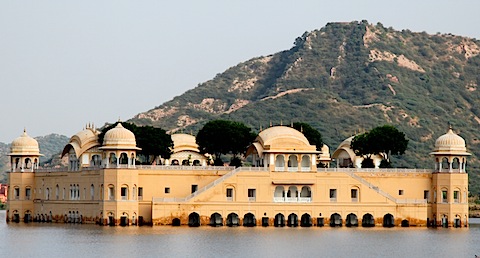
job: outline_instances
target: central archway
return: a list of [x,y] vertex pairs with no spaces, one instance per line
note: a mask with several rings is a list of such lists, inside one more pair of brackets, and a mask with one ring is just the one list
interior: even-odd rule
[[288,217],[287,225],[290,227],[297,227],[298,225],[298,217],[295,213],[291,213]]
[[285,225],[285,216],[283,214],[279,213],[276,216],[275,214],[274,226],[277,227],[284,227]]
[[231,213],[227,215],[226,225],[230,227],[237,226],[239,226],[240,225],[239,220],[239,218],[237,214],[235,213]]
[[256,225],[256,220],[255,216],[251,213],[248,213],[244,215],[243,222],[243,226],[250,227],[255,227]]
[[357,227],[358,225],[358,219],[356,215],[352,213],[351,213],[347,215],[346,222],[346,226],[349,227]]
[[200,225],[200,217],[198,213],[194,212],[189,215],[189,217],[188,226],[193,227],[199,227]]
[[300,226],[303,227],[311,227],[312,225],[312,220],[311,216],[307,213],[306,213],[301,216],[301,221]]
[[383,218],[383,226],[386,227],[394,227],[394,218],[392,214],[386,214]]
[[218,213],[213,213],[210,217],[210,226],[215,227],[219,226],[223,226],[223,220],[222,216]]
[[362,227],[374,227],[375,225],[375,221],[373,215],[369,213],[367,213],[363,215],[362,220]]
[[331,215],[330,220],[330,226],[333,227],[341,227],[342,225],[342,219],[340,214],[336,213],[335,213]]

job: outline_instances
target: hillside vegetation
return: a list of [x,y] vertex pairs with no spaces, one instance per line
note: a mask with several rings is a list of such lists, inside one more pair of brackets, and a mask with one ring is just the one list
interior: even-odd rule
[[297,122],[307,122],[322,133],[324,141],[333,151],[342,140],[357,133],[386,124],[392,124],[407,135],[410,144],[406,154],[399,159],[393,159],[393,165],[397,167],[434,168],[429,152],[433,149],[435,139],[446,132],[450,123],[455,131],[466,139],[468,150],[473,153],[468,168],[470,175],[470,191],[476,194],[480,192],[479,140],[477,133],[480,122],[479,84],[480,80],[480,42],[474,39],[448,34],[430,35],[424,32],[418,33],[407,30],[397,31],[379,24],[372,25],[365,21],[346,23],[330,23],[321,29],[306,33],[295,39],[293,48],[270,55],[254,58],[230,68],[212,79],[153,109],[135,116],[131,121],[141,125],[158,126],[173,132],[180,130],[197,132],[207,121],[214,119],[226,119],[240,121],[257,129],[274,124]]

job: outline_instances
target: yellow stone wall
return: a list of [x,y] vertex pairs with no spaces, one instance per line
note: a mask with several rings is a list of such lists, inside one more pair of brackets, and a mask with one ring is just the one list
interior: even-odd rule
[[[182,224],[188,224],[188,217],[193,211],[199,214],[203,225],[208,224],[211,215],[216,212],[225,220],[229,213],[235,213],[242,219],[245,214],[252,213],[260,226],[262,217],[268,217],[271,225],[276,214],[281,213],[286,217],[293,212],[299,218],[306,213],[312,217],[314,225],[319,217],[323,218],[327,226],[331,215],[337,213],[341,216],[344,224],[348,214],[352,213],[356,215],[360,225],[363,214],[373,214],[376,224],[381,225],[385,214],[391,214],[395,219],[395,225],[400,225],[402,220],[408,220],[410,225],[424,226],[436,216],[437,224],[441,223],[440,214],[448,216],[448,224],[452,227],[454,218],[461,218],[462,226],[467,222],[468,206],[467,200],[463,199],[464,191],[468,191],[468,175],[464,173],[435,173],[418,170],[372,170],[330,169],[308,172],[249,171],[245,168],[235,171],[221,167],[212,169],[212,167],[185,169],[175,169],[159,166],[146,169],[136,168],[82,170],[73,172],[58,171],[27,173],[13,172],[9,174],[10,190],[8,208],[9,212],[8,219],[13,219],[13,210],[19,212],[21,221],[27,209],[34,216],[38,214],[49,216],[51,211],[51,221],[63,222],[67,213],[72,212],[81,214],[83,223],[108,223],[109,214],[113,214],[115,224],[119,224],[122,216],[128,218],[128,224],[136,224],[141,216],[143,222],[162,225],[171,224],[173,219],[178,218]],[[276,186],[283,186],[285,191],[291,186],[296,186],[299,192],[304,185],[311,189],[311,202],[277,202],[273,199]],[[80,195],[77,200],[70,200],[69,188],[71,184],[79,185]],[[440,195],[443,188],[449,188],[449,201],[442,204]],[[197,185],[200,193],[189,199],[185,200],[191,193],[191,185]],[[454,201],[452,189],[461,189],[461,196],[458,203]],[[26,186],[32,187],[32,196],[30,200],[25,200],[24,196]],[[14,199],[13,190],[16,185],[22,189],[19,200]],[[226,174],[228,178],[219,180],[217,184],[204,191],[203,188]],[[115,186],[115,199],[110,200],[108,190],[109,185]],[[226,188],[232,188],[234,193],[232,200],[226,198]],[[358,189],[358,201],[352,201],[351,189]],[[121,193],[122,186],[128,188],[128,196],[122,200]],[[255,199],[248,199],[248,189],[255,189]],[[330,200],[330,189],[336,189],[336,201]],[[428,189],[430,196],[428,202],[424,200],[424,193]],[[60,191],[58,201],[56,197],[56,187],[58,183]],[[138,188],[143,188],[143,196],[138,198]],[[47,187],[51,190],[48,201],[45,193]],[[92,183],[94,187],[93,200],[90,194]],[[170,189],[170,193],[165,193],[166,186]],[[67,189],[63,200],[63,188]],[[435,202],[433,190],[437,191]]]

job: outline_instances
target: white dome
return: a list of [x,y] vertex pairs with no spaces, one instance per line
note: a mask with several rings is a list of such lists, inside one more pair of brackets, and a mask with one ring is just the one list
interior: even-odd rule
[[24,130],[24,133],[19,137],[12,141],[11,146],[11,153],[8,155],[33,155],[38,156],[40,155],[39,151],[39,147],[38,143],[35,139],[31,137]]
[[435,151],[430,154],[444,154],[465,155],[469,155],[471,154],[467,152],[466,148],[466,144],[464,139],[458,135],[454,133],[452,129],[450,128],[447,133],[437,138],[435,142],[435,146],[434,150]]
[[112,148],[119,149],[138,149],[136,146],[136,142],[135,135],[129,130],[123,127],[121,123],[118,123],[117,126],[111,129],[106,132],[103,141],[103,145],[102,149]]

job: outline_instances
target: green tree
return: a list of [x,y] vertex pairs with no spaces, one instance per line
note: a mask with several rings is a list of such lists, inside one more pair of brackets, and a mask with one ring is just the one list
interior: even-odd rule
[[390,155],[400,155],[404,154],[409,142],[405,137],[404,133],[397,130],[394,126],[388,125],[384,125],[373,129],[369,132],[355,136],[352,141],[351,147],[356,155],[362,156],[367,159],[371,159],[371,155],[382,155],[382,161],[381,167],[391,167]]
[[[141,164],[152,164],[155,159],[159,156],[166,159],[170,158],[171,154],[171,150],[173,147],[173,143],[170,136],[163,129],[150,126],[143,126],[139,127],[132,123],[122,122],[122,126],[127,129],[131,131],[135,136],[137,146],[142,149],[137,152],[137,156],[142,160]],[[106,132],[111,129],[115,127],[119,122],[113,124],[103,128],[99,136],[99,142],[103,145],[103,140]]]
[[208,122],[199,132],[196,138],[201,153],[209,153],[214,155],[214,164],[218,165],[222,154],[232,154],[234,158],[238,155],[244,153],[247,148],[255,138],[255,134],[251,132],[251,128],[247,127],[243,123],[225,120],[214,120]]
[[316,145],[316,149],[320,151],[324,143],[323,142],[322,136],[320,132],[308,124],[306,123],[300,122],[296,122],[294,123],[293,124],[293,128],[303,133],[304,135],[308,140],[311,145]]
[[142,150],[138,153],[142,155],[146,158],[145,163],[152,164],[156,157],[161,157],[165,159],[169,159],[171,155],[171,150],[173,147],[173,143],[170,135],[167,134],[166,131],[160,128],[156,128],[151,126],[143,126],[137,128],[137,135],[136,133],[137,144]]

